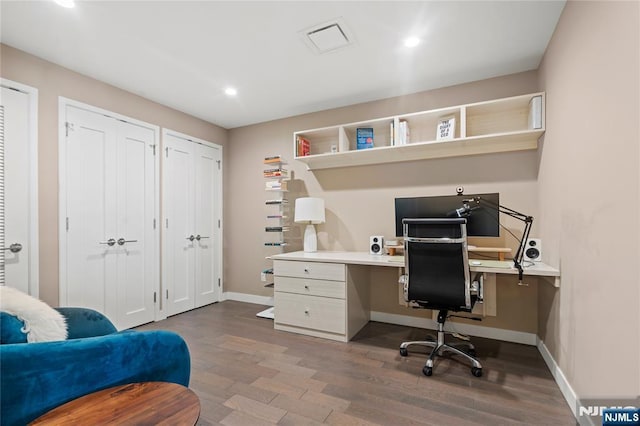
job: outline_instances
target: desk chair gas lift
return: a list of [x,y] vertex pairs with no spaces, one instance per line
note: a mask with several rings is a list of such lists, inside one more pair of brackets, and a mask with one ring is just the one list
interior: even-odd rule
[[[435,340],[405,342],[400,345],[400,356],[408,356],[407,347],[411,345],[427,346],[433,348],[423,368],[424,375],[431,376],[435,357],[447,351],[464,357],[472,364],[471,373],[478,378],[482,375],[482,366],[475,356],[475,347],[467,342],[456,344],[445,344],[444,324],[449,311],[471,312],[475,303],[482,301],[482,278],[471,283],[467,248],[466,218],[442,219],[403,219],[403,228],[405,251],[405,274],[400,279],[406,301],[417,303],[421,308],[439,310],[437,319],[438,325],[437,336]],[[467,352],[460,349],[462,345],[469,347]]]

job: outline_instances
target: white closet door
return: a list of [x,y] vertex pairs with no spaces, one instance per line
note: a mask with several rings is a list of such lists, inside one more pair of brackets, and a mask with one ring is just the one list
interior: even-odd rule
[[170,131],[163,131],[163,284],[167,315],[173,315],[212,303],[220,301],[221,265],[221,232],[220,223],[222,207],[221,192],[221,147],[194,140]]
[[[31,276],[30,259],[32,255],[30,222],[31,216],[31,199],[32,189],[30,173],[32,168],[37,166],[31,164],[31,148],[30,103],[29,94],[2,86],[0,99],[3,110],[4,160],[4,227],[3,256],[3,261],[0,266],[4,271],[4,284],[18,289],[26,293],[38,296],[37,282]],[[13,244],[14,250],[8,250]]]
[[117,246],[106,244],[109,239],[116,239],[116,193],[115,168],[109,168],[116,163],[116,134],[113,120],[102,115],[68,106],[66,112],[67,127],[65,169],[66,197],[65,211],[66,229],[66,245],[60,248],[65,251],[63,269],[65,276],[61,277],[65,290],[61,295],[60,303],[64,306],[78,306],[91,308],[106,314],[113,322],[117,319],[115,314],[116,256]]
[[195,258],[194,201],[195,195],[194,180],[195,176],[194,167],[194,149],[195,145],[183,139],[165,133],[163,137],[163,219],[164,223],[163,262],[163,284],[167,315],[172,315],[195,308]]
[[195,210],[195,233],[201,238],[196,241],[195,281],[196,285],[196,308],[219,301],[218,270],[218,264],[216,254],[216,247],[218,247],[219,237],[217,219],[217,183],[220,178],[219,160],[220,162],[219,150],[212,147],[199,144],[194,144],[196,148],[195,165],[196,176],[195,181],[196,205]]
[[155,179],[154,130],[77,107],[65,105],[67,132],[63,149],[63,189],[61,193],[61,212],[65,233],[61,237],[61,304],[65,306],[81,306],[95,309],[107,315],[119,330],[154,321],[154,293],[158,285],[154,273],[156,267],[155,250],[157,232],[154,228]]
[[154,134],[153,130],[132,124],[117,121],[117,169],[115,173],[117,190],[117,224],[116,245],[118,254],[117,259],[117,289],[114,302],[117,307],[120,324],[123,328],[129,328],[154,320],[154,306],[153,293],[155,289],[154,275],[155,255],[154,207],[155,165],[153,154]]

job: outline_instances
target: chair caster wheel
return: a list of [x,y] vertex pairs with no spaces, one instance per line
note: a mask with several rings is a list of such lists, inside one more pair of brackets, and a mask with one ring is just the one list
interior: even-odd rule
[[422,371],[425,376],[431,376],[432,374],[432,367],[429,367],[425,366]]
[[400,348],[399,352],[401,356],[406,357],[408,354],[408,352],[406,348]]
[[476,377],[481,377],[482,375],[482,368],[472,367],[471,370],[472,375]]

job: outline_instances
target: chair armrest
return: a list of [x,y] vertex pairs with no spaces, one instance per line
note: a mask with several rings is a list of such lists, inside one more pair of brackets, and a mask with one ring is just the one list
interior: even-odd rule
[[5,425],[26,424],[56,407],[84,395],[117,385],[149,381],[162,381],[188,385],[190,376],[190,355],[185,341],[176,333],[165,331],[147,331],[118,333],[95,337],[55,342],[0,345],[0,424]]
[[54,309],[61,313],[65,317],[68,331],[68,339],[75,339],[88,337],[101,336],[117,332],[116,328],[107,317],[97,311],[88,308],[72,307],[59,307]]

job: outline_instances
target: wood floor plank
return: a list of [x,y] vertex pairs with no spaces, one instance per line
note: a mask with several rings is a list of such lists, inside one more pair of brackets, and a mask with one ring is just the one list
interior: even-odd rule
[[319,392],[309,390],[302,395],[301,400],[306,401],[312,402],[323,406],[331,408],[333,410],[343,412],[348,408],[350,404],[350,400],[335,397]]
[[468,364],[456,358],[438,357],[431,378],[422,374],[426,353],[410,352],[409,357],[401,357],[398,350],[400,342],[423,339],[428,331],[415,328],[371,322],[348,343],[338,342],[274,330],[272,321],[254,316],[262,306],[232,301],[224,301],[142,326],[139,330],[167,329],[179,333],[188,344],[192,361],[190,386],[202,401],[199,425],[314,425],[321,424],[344,425],[518,425],[576,425],[572,413],[536,347],[472,337],[484,372],[481,378],[472,377]]
[[286,410],[270,405],[265,404],[243,396],[236,394],[224,403],[225,406],[263,420],[274,423],[278,422],[287,412]]
[[298,399],[294,399],[285,395],[278,395],[269,405],[280,408],[288,412],[297,414],[307,418],[309,418],[322,423],[329,415],[332,411],[332,409],[326,406]]

